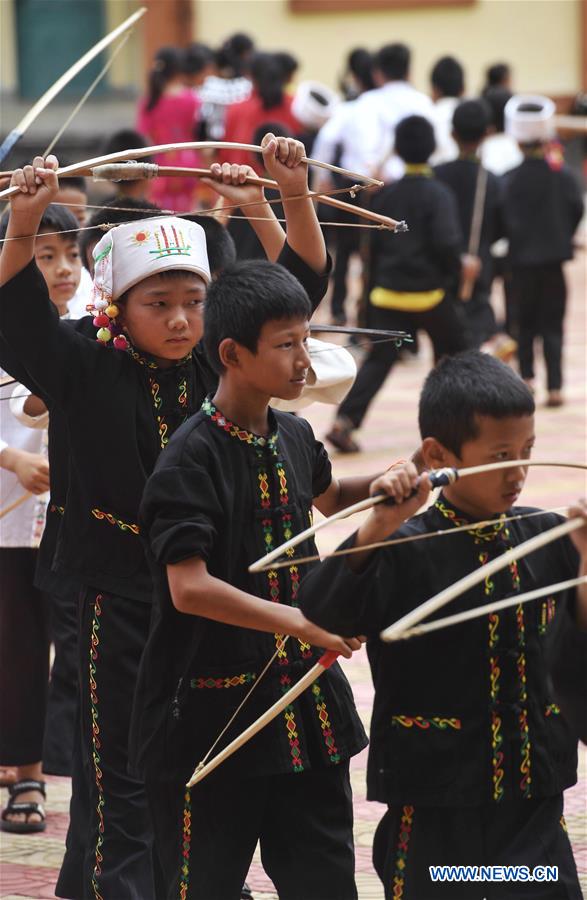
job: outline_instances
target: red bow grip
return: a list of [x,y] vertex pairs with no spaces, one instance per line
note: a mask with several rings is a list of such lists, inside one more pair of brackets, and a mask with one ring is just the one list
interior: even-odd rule
[[328,669],[337,659],[340,654],[335,651],[326,651],[318,661],[318,662],[324,669]]

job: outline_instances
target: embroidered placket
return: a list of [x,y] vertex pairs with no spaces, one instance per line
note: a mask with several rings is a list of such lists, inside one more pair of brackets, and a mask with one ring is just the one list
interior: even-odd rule
[[[491,702],[492,799],[498,803],[504,796],[504,763],[502,721],[498,709],[501,685],[501,675],[499,643],[500,639],[499,630],[500,618],[499,614],[489,614],[488,621],[489,668],[489,691]],[[526,679],[525,635],[524,611],[521,605],[516,609],[516,625],[518,649],[516,660],[519,705],[518,724],[520,739],[520,789],[524,797],[530,797],[531,773],[530,745],[528,722]],[[485,526],[468,531],[477,546],[499,539],[504,541],[506,550],[511,548],[511,535],[503,516],[489,527]],[[466,526],[467,520],[459,517],[455,510],[438,500],[435,505],[441,514],[456,526]],[[520,592],[520,581],[518,566],[515,560],[509,566],[514,592]],[[495,582],[488,576],[483,582],[485,596],[489,598],[494,594]],[[479,550],[478,559],[481,567],[489,561],[489,553],[485,550]]]

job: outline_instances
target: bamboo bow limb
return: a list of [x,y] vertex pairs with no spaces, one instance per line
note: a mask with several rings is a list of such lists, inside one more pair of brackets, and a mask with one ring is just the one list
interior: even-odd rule
[[[174,152],[180,150],[205,150],[226,149],[233,150],[237,149],[255,153],[262,153],[262,148],[258,145],[239,143],[207,141],[209,142],[187,142],[171,144],[166,144],[130,149],[89,159],[63,167],[57,170],[56,174],[61,177],[77,175],[87,169],[92,169],[101,165],[140,159],[149,156]],[[326,163],[304,156],[301,161],[310,165],[317,166],[370,186],[383,186],[381,181]],[[0,192],[0,200],[11,196],[19,190],[17,187],[10,187]]]
[[538,535],[511,549],[460,579],[419,606],[383,630],[380,634],[381,641],[388,642],[398,639],[407,631],[417,625],[425,618],[495,573],[527,555],[585,526],[585,519],[581,517],[574,517]]
[[499,612],[508,608],[573,588],[587,583],[587,576],[579,576],[579,577],[550,585],[509,597],[503,600],[488,604],[429,622],[416,625],[390,638],[391,642],[423,635],[490,614]]
[[[286,551],[294,548],[304,541],[312,537],[319,531],[335,522],[370,508],[375,505],[389,500],[388,496],[384,494],[379,494],[358,502],[311,526],[254,562],[249,567],[249,572],[256,573],[263,571],[267,565],[277,559]],[[497,470],[516,467],[548,466],[583,469],[587,469],[587,465],[574,463],[565,463],[550,461],[522,460],[510,460],[461,469],[448,468],[436,470],[427,473],[434,487],[445,485],[452,483],[460,478]]]
[[202,780],[252,738],[288,706],[327,669],[335,662],[339,654],[333,651],[327,651],[313,667],[285,694],[254,722],[205,765],[198,764],[186,786],[190,788]]
[[15,145],[26,132],[40,114],[72,79],[109,45],[139,21],[147,10],[143,7],[129,17],[120,25],[99,41],[78,60],[64,73],[57,80],[39,99],[7,136],[0,147],[0,162],[5,159]]

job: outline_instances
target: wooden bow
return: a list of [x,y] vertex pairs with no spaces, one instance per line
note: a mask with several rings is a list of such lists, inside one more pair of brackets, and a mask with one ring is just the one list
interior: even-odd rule
[[[156,154],[163,154],[185,149],[201,150],[222,149],[238,149],[261,154],[263,148],[257,145],[237,143],[208,141],[210,142],[187,142],[176,144],[165,144],[126,150],[97,157],[59,168],[56,173],[61,178],[95,174],[102,179],[109,174],[121,179],[125,168],[113,164],[129,162],[128,174],[136,177],[137,172],[132,165],[137,159]],[[311,192],[304,196],[315,197],[325,204],[345,212],[351,213],[374,222],[396,233],[408,231],[406,223],[339,200],[326,194]],[[365,186],[381,186],[383,182],[305,156],[302,161],[308,164],[324,168],[342,175]],[[257,176],[248,176],[247,182],[260,184],[265,187],[279,189],[279,184],[269,179],[262,179]],[[18,188],[14,186],[0,191],[0,199],[6,199],[18,192]],[[210,175],[209,170],[195,169],[193,174]],[[159,172],[166,169],[172,169],[176,167],[157,167]],[[1,173],[6,176],[12,173]],[[348,188],[352,192],[353,186]]]
[[[304,541],[312,537],[319,531],[338,521],[370,508],[379,503],[389,501],[389,497],[385,494],[379,494],[367,498],[354,504],[315,524],[296,535],[250,565],[249,572],[256,573],[267,570],[273,562],[287,551],[294,548]],[[587,465],[549,461],[523,460],[510,460],[460,469],[448,468],[434,470],[427,473],[433,488],[453,483],[460,478],[497,470],[515,467],[543,466],[556,466],[583,469],[587,469]]]
[[509,597],[503,600],[487,604],[436,620],[411,627],[402,632],[391,637],[390,640],[395,641],[423,635],[490,614],[499,612],[505,609],[576,587],[587,584],[587,575],[578,577]]
[[406,632],[434,612],[479,583],[514,562],[550,543],[585,526],[585,519],[580,516],[570,519],[536,536],[513,548],[460,579],[408,613],[382,631],[379,635],[383,641],[388,642],[401,638]]
[[209,762],[205,764],[198,764],[186,786],[190,788],[207,776],[217,767],[251,739],[277,716],[284,709],[288,706],[328,668],[335,662],[339,655],[336,651],[326,651],[318,662],[285,694],[254,722],[229,744]]
[[147,12],[146,8],[142,7],[129,17],[121,24],[100,40],[67,70],[55,82],[42,96],[8,135],[0,146],[0,162],[2,162],[39,115],[70,81],[110,44],[134,26],[139,19]]

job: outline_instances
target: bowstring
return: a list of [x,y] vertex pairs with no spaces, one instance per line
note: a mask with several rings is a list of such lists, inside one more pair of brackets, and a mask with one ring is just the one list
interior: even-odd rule
[[[197,216],[210,216],[214,218],[238,219],[252,221],[267,221],[266,217],[260,217],[233,214],[226,215],[226,211],[246,208],[252,206],[281,204],[284,200],[280,197],[224,206],[219,206],[206,209],[196,209],[184,212],[167,209],[156,211],[152,209],[140,209],[124,207],[112,207],[104,205],[63,203],[55,201],[54,205],[71,208],[76,207],[95,210],[110,209],[123,212],[144,213],[151,217],[155,217],[159,215],[173,215],[178,217]],[[357,192],[367,189],[370,185],[351,185],[353,186],[318,192],[309,192],[287,198],[286,202],[332,196],[342,193],[349,193],[353,196]],[[91,226],[81,226],[76,229],[69,229],[57,232],[42,232],[47,236],[53,236],[97,229],[105,232],[116,226],[130,223],[125,221],[115,223],[103,223]],[[319,222],[321,227],[350,227],[377,230],[392,230],[391,226],[384,223],[367,224],[363,223]],[[29,239],[38,236],[33,234],[0,239],[0,245],[9,241]],[[275,221],[282,224],[287,224],[287,219],[276,217]]]
[[448,529],[442,529],[417,535],[411,535],[398,538],[392,538],[358,547],[352,547],[336,550],[322,555],[316,554],[299,558],[293,557],[289,560],[278,562],[274,561],[266,566],[257,570],[261,572],[288,567],[294,563],[298,565],[316,561],[322,561],[326,559],[345,556],[376,549],[432,538],[452,535],[477,529],[498,523],[506,523],[536,516],[566,511],[567,506],[563,506],[502,518],[496,520],[487,519]]

